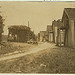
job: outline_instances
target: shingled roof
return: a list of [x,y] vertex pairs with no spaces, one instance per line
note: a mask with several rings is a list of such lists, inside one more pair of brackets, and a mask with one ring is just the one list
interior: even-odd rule
[[67,15],[69,18],[75,19],[75,8],[65,8],[64,11]]

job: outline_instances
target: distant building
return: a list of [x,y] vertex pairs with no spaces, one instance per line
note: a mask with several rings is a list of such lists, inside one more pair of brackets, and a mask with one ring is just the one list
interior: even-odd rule
[[66,29],[65,36],[65,46],[66,46],[70,47],[75,48],[75,8],[65,8],[63,13],[62,20]]
[[41,43],[43,41],[45,41],[45,31],[40,31],[40,39]]
[[13,41],[18,42],[26,42],[30,40],[31,39],[35,39],[35,35],[34,34],[30,29],[30,27],[20,25],[18,26],[11,26],[7,29],[9,30],[8,37],[8,41],[12,41],[15,42]]
[[54,43],[56,43],[58,45],[64,44],[64,41],[65,33],[63,29],[64,29],[64,25],[61,19],[56,20],[58,21],[54,20],[52,23],[53,33],[53,37]]
[[48,41],[48,32],[46,31],[40,31],[40,40],[41,42],[46,41]]
[[58,32],[57,35],[58,33],[57,38],[57,43],[55,43],[59,46],[64,46],[65,44],[64,45],[65,41],[65,27],[61,25],[62,26],[58,28]]
[[48,31],[45,31],[45,41],[49,42],[48,41]]
[[52,25],[47,25],[47,30],[48,32],[52,31]]
[[38,41],[40,41],[40,33],[38,33]]
[[57,33],[58,25],[56,20],[55,19],[52,23],[53,35],[53,42],[56,43],[57,43]]
[[58,19],[57,22],[57,40],[56,44],[59,46],[64,46],[65,34],[65,28],[63,23],[61,19]]
[[53,42],[53,34],[52,25],[47,25],[47,29],[48,35],[48,42]]

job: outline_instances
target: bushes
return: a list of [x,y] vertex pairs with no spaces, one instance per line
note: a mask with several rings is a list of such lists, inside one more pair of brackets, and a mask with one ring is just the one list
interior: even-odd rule
[[3,21],[4,23],[4,20],[0,14],[0,44],[2,40],[2,35],[4,26]]

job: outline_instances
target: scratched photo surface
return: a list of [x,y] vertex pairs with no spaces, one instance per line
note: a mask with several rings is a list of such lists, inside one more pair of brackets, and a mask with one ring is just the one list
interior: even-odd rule
[[17,73],[28,74],[58,74],[74,74],[75,72],[75,2],[36,2],[30,2],[20,1],[10,2],[8,1],[4,2],[0,1],[0,73],[14,73],[19,74]]

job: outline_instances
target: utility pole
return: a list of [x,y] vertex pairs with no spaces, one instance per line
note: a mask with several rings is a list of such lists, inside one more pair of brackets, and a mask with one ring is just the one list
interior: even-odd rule
[[[28,32],[28,42],[30,39],[30,29]],[[28,22],[28,28],[29,26],[29,20]]]
[[28,22],[28,28],[29,26],[29,20]]

